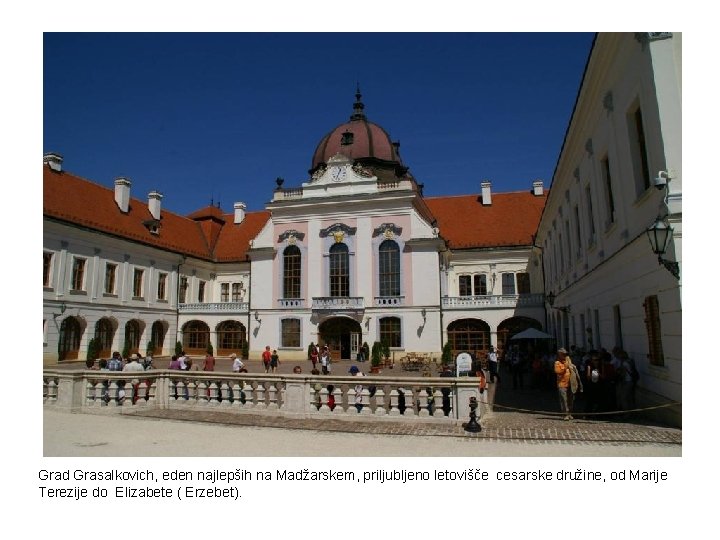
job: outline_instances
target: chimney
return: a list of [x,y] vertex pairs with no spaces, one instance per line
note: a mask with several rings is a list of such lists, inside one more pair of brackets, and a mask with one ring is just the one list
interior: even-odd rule
[[532,185],[533,191],[533,195],[536,196],[542,196],[543,194],[543,181],[541,180],[535,180]]
[[148,196],[148,208],[150,212],[154,219],[159,220],[161,212],[161,201],[163,197],[162,193],[155,191],[150,192]]
[[236,202],[234,205],[234,224],[239,224],[243,222],[245,218],[245,214],[246,204],[242,202]]
[[129,179],[124,177],[119,177],[115,179],[115,201],[121,211],[125,213],[129,211],[130,191],[131,183]]
[[488,205],[488,206],[492,204],[491,193],[491,182],[487,180],[481,182],[481,193],[482,205]]
[[43,160],[43,164],[47,164],[50,168],[52,170],[56,172],[62,172],[62,166],[63,158],[60,154],[53,152],[49,152],[44,154]]

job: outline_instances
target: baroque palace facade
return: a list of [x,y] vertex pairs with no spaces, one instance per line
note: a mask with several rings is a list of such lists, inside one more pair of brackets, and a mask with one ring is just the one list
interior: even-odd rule
[[[625,346],[636,361],[648,388],[662,398],[677,399],[680,386],[680,282],[656,264],[644,235],[662,195],[651,187],[654,172],[672,167],[669,218],[675,229],[671,252],[680,261],[681,214],[680,125],[680,34],[599,34],[594,43],[550,191],[537,179],[523,192],[495,193],[489,181],[478,181],[478,192],[464,196],[426,197],[385,130],[367,119],[359,92],[349,120],[332,129],[316,146],[307,181],[289,188],[280,180],[266,209],[248,212],[244,203],[235,202],[232,214],[212,205],[183,217],[162,208],[162,193],[152,192],[142,199],[131,197],[131,180],[118,177],[110,188],[65,171],[61,155],[49,153],[44,156],[44,364],[85,359],[90,338],[98,338],[102,358],[114,350],[171,355],[178,340],[189,354],[203,355],[209,343],[220,357],[247,348],[252,359],[270,344],[284,359],[304,359],[309,342],[329,344],[335,358],[354,358],[364,342],[387,341],[392,351],[439,354],[447,341],[453,350],[483,353],[492,345],[503,349],[512,335],[529,327],[551,331],[560,345]],[[659,325],[642,325],[648,310],[657,316]],[[666,353],[660,366],[653,355],[659,344]],[[653,304],[643,313],[641,296]],[[548,304],[546,292],[554,292],[555,305]]]

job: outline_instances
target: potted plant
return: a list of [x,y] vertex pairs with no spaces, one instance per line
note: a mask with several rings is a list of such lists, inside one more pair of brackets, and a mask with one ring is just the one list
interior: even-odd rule
[[450,364],[452,361],[452,350],[450,342],[446,342],[442,349],[441,364],[444,366]]
[[371,354],[371,373],[379,373],[380,369],[382,349],[382,343],[375,341],[373,344]]
[[214,349],[211,343],[209,341],[206,349],[207,354],[208,354],[212,356],[214,352]]
[[180,356],[181,355],[183,350],[183,346],[181,342],[179,341],[177,341],[175,347],[175,354],[176,356]]
[[242,357],[243,359],[247,360],[249,356],[249,346],[247,341],[246,340],[243,344],[242,349],[242,353],[241,351]]
[[88,342],[87,357],[88,360],[95,360],[99,357],[99,353],[101,349],[100,340],[94,337]]
[[154,341],[150,340],[151,341],[148,341],[146,349],[146,355],[153,355],[155,350],[155,346]]
[[382,341],[381,344],[381,351],[383,359],[383,364],[386,366],[390,365],[390,349],[389,345],[386,341]]

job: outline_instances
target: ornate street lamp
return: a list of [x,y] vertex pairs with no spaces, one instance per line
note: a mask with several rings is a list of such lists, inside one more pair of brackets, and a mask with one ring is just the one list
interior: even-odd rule
[[658,262],[666,268],[676,279],[680,279],[679,267],[679,263],[675,261],[670,261],[662,257],[666,251],[673,234],[673,228],[666,222],[664,218],[658,217],[654,223],[646,230],[651,246],[653,253],[658,254]]
[[555,309],[564,313],[569,313],[570,311],[570,306],[554,306],[555,300],[556,300],[556,296],[552,291],[546,295],[546,299],[551,308]]

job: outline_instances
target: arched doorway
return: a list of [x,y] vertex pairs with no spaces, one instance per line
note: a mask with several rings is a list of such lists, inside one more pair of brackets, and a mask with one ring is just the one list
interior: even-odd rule
[[331,358],[335,360],[342,359],[356,359],[361,343],[362,330],[359,323],[352,319],[344,317],[335,317],[322,322],[319,326],[319,336],[318,343],[321,345],[327,345],[331,354]]
[[183,327],[183,347],[186,353],[190,355],[204,355],[207,351],[210,335],[210,331],[208,325],[202,321],[196,320],[187,322]]
[[58,360],[73,360],[78,359],[79,353],[80,343],[82,335],[82,328],[77,318],[73,317],[68,317],[61,322],[58,346]]
[[166,324],[161,321],[155,321],[152,326],[151,331],[151,340],[153,344],[152,355],[161,355],[164,347],[164,341],[167,329],[166,328]]
[[514,335],[530,328],[533,328],[537,330],[542,330],[542,326],[541,323],[533,319],[526,317],[514,317],[507,319],[498,325],[497,336],[497,340],[498,348],[503,351],[510,345],[509,341]]
[[216,329],[217,335],[217,355],[222,356],[227,356],[233,353],[241,355],[246,342],[246,328],[238,321],[229,320],[219,323]]
[[485,357],[490,345],[490,326],[485,322],[478,319],[461,319],[451,323],[448,327],[447,332],[452,351],[452,357],[454,358],[461,352],[469,352],[479,359]]
[[115,326],[111,320],[111,319],[104,317],[97,321],[95,328],[95,338],[99,340],[100,349],[99,353],[99,358],[109,358],[112,353],[112,347],[115,330]]

